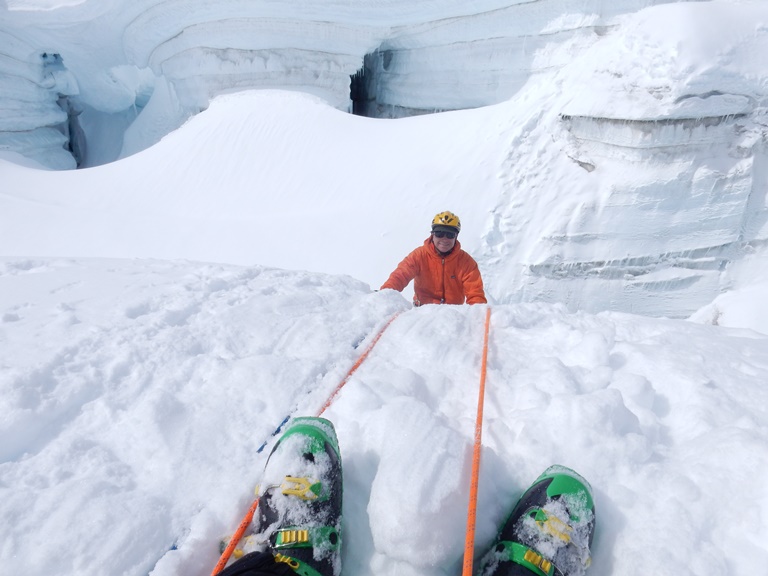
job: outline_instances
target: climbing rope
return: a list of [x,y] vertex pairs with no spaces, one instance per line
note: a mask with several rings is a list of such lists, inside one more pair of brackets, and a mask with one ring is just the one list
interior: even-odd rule
[[489,306],[486,311],[484,330],[484,338],[482,354],[480,382],[475,431],[472,468],[468,509],[463,569],[462,576],[472,576],[474,556],[474,548],[478,490],[482,432],[485,388],[491,310]]
[[[392,323],[401,312],[397,312],[385,323],[330,395],[316,415],[319,416],[334,402],[339,392],[347,383],[351,377],[364,362],[385,331]],[[251,505],[229,541],[218,562],[212,572],[211,576],[215,576],[223,570],[248,527],[252,521],[258,506],[259,498],[257,497]],[[289,420],[290,416],[287,416],[276,432],[277,433],[283,425]]]

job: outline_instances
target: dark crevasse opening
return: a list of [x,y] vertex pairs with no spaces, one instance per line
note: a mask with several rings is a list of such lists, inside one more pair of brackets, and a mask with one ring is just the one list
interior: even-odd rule
[[376,67],[379,54],[377,50],[375,52],[365,55],[363,62],[363,66],[354,74],[350,76],[350,97],[352,104],[352,113],[356,115],[365,116],[376,116]]
[[402,82],[403,74],[396,74],[395,65],[396,53],[392,50],[382,47],[364,56],[362,67],[354,74],[350,76],[350,99],[352,103],[352,113],[357,115],[375,118],[399,118],[438,112],[442,110],[436,108],[432,109],[420,109],[402,105],[396,102],[386,101],[383,95],[387,92],[387,88],[397,90],[397,83]]
[[65,136],[67,140],[65,147],[72,155],[75,160],[77,167],[81,167],[86,159],[86,142],[85,133],[80,124],[79,117],[83,110],[81,106],[71,97],[59,95],[57,103],[67,114],[67,121],[61,124],[57,127]]
[[85,134],[79,122],[79,117],[83,110],[75,95],[76,91],[73,87],[73,82],[60,54],[55,52],[43,52],[41,56],[43,76],[52,79],[52,91],[56,92],[56,104],[67,114],[67,120],[55,126],[65,137],[64,147],[73,157],[78,167],[83,164],[86,154],[86,141]]

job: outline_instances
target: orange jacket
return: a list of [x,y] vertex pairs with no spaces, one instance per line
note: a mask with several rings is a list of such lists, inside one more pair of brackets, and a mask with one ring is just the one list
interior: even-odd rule
[[453,249],[448,255],[444,256],[437,252],[430,236],[422,245],[411,252],[395,269],[381,288],[402,291],[414,279],[414,303],[417,307],[422,304],[465,304],[486,303],[482,279],[476,262],[469,254],[462,250],[458,239]]

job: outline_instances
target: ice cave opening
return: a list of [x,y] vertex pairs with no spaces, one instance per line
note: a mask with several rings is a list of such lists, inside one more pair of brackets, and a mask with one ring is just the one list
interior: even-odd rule
[[354,74],[350,76],[350,89],[351,111],[353,114],[363,116],[377,116],[376,111],[376,81],[377,61],[379,57],[379,50],[364,56],[362,67]]

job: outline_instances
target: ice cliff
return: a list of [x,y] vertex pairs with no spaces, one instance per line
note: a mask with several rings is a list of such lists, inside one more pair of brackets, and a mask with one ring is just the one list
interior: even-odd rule
[[499,200],[486,244],[488,260],[506,264],[493,267],[494,282],[510,288],[511,300],[579,301],[579,307],[595,310],[607,308],[674,316],[685,315],[708,301],[712,295],[732,287],[727,265],[765,247],[768,232],[766,144],[768,78],[758,57],[768,49],[765,6],[714,2],[697,5],[680,3],[661,6],[619,19],[620,33],[611,34],[582,51],[555,75],[525,87],[535,100],[521,93],[513,99],[523,120],[511,143],[504,172],[506,194]]
[[[536,1],[482,0],[469,4],[455,0],[423,2],[322,0],[274,1],[225,0],[213,3],[203,0],[9,0],[0,11],[0,93],[3,103],[0,145],[56,168],[97,165],[145,148],[204,108],[216,94],[250,88],[288,88],[318,95],[338,108],[378,117],[393,117],[482,106],[503,101],[514,95],[531,77],[560,68],[612,26],[616,16],[664,2],[643,0],[540,0]],[[57,59],[60,79],[55,77],[46,62],[53,53]],[[69,135],[74,124],[84,135],[78,144]]]

